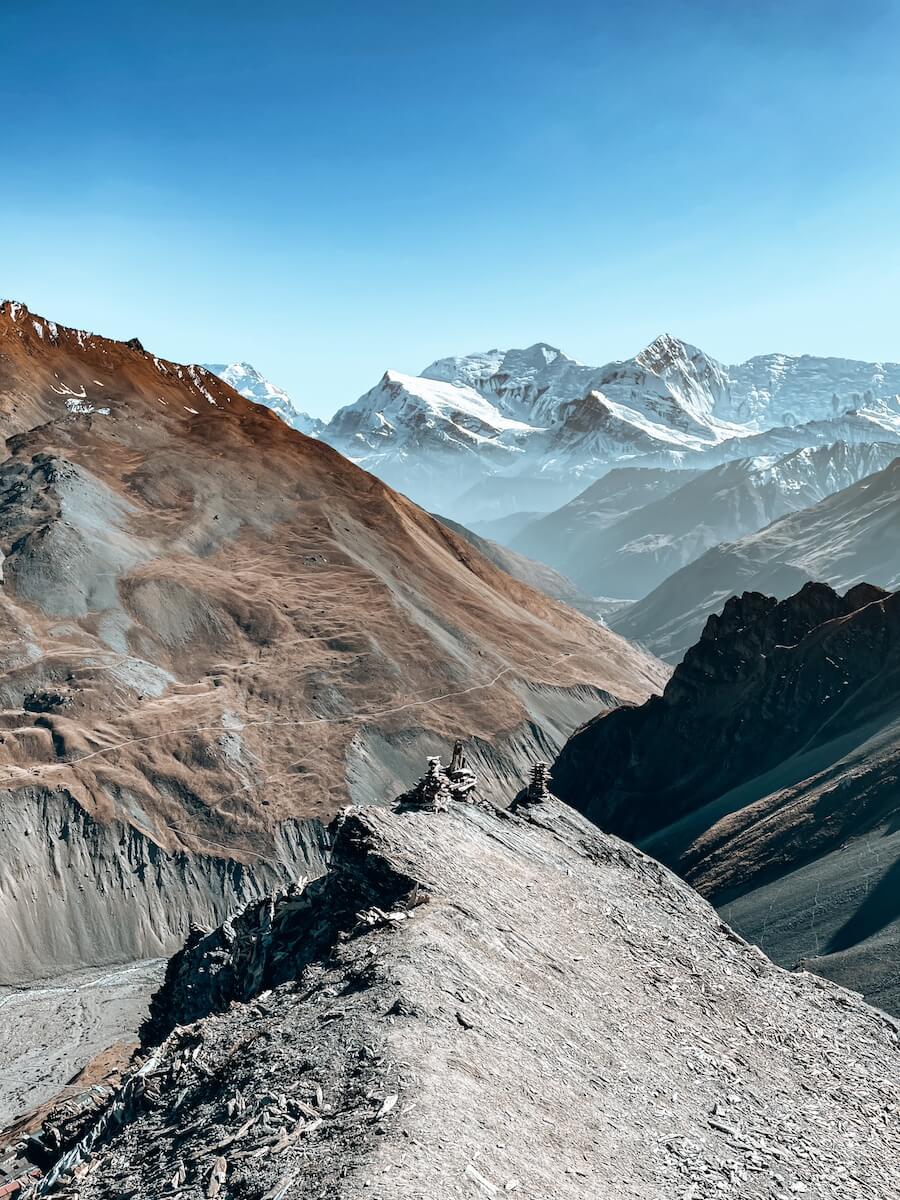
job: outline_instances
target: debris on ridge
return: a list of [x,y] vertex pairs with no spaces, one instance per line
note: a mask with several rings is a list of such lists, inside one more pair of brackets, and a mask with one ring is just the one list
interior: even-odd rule
[[534,1200],[629,1196],[645,1200],[782,1200],[806,1194],[821,1200],[873,1200],[900,1194],[897,1025],[851,993],[809,975],[786,973],[726,928],[706,902],[660,865],[547,796],[521,817],[476,804],[451,804],[437,821],[427,811],[349,808],[334,822],[328,872],[299,890],[278,892],[211,934],[200,934],[173,960],[145,1030],[139,1063],[101,1115],[89,1118],[74,1145],[66,1142],[50,1173],[23,1194],[97,1200],[227,1197],[236,1200],[451,1200],[510,1192]]

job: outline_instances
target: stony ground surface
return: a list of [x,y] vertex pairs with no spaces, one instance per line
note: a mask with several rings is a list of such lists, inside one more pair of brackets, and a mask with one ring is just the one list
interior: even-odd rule
[[165,962],[158,960],[98,971],[89,971],[23,988],[0,988],[0,1128],[56,1095],[69,1080],[86,1067],[95,1056],[115,1045],[136,1044],[138,1027],[145,1015],[151,993],[159,986]]
[[[94,1152],[60,1180],[62,1194],[100,1200],[129,1197],[340,1198],[344,1200],[426,1200],[511,1195],[543,1200],[669,1199],[883,1200],[900,1194],[897,1025],[854,995],[814,976],[788,974],[730,932],[706,903],[666,870],[553,801],[522,817],[457,804],[444,814],[351,809],[337,831],[332,869],[301,896],[284,894],[180,957],[155,1005],[155,1045],[119,1105],[125,1127],[96,1127]],[[179,1023],[195,1002],[215,1011],[192,1023]]]

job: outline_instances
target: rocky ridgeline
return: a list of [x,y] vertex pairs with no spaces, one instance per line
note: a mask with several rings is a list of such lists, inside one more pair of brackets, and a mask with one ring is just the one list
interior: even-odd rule
[[663,693],[638,707],[624,707],[590,722],[572,736],[556,762],[554,772],[560,796],[606,828],[628,838],[642,838],[753,777],[800,749],[897,650],[896,632],[900,623],[900,598],[863,583],[840,595],[827,585],[810,583],[783,602],[756,592],[728,599],[721,614],[710,617],[701,637],[674,672]]
[[512,1195],[580,1200],[587,1196],[780,1198],[806,1194],[827,1200],[872,1200],[898,1194],[897,1026],[852,994],[809,976],[783,972],[724,926],[707,903],[641,852],[600,832],[549,794],[546,767],[539,763],[510,811],[497,810],[465,787],[467,765],[454,755],[452,770],[432,761],[421,783],[392,808],[347,809],[332,825],[328,873],[309,885],[279,891],[212,933],[197,933],[172,963],[147,1024],[135,1069],[101,1110],[56,1131],[41,1180],[26,1181],[24,1194],[96,1197],[362,1198],[384,1200]]

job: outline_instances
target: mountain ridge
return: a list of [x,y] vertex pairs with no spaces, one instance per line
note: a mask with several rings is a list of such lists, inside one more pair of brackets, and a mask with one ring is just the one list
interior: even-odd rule
[[[544,562],[572,577],[586,594],[615,595],[639,601],[672,574],[714,546],[754,533],[784,514],[804,508],[887,466],[900,452],[900,446],[890,443],[838,444],[795,450],[781,457],[759,456],[749,459],[733,459],[700,472],[686,470],[654,472],[648,468],[623,467],[611,472],[560,509],[532,520],[511,539],[511,548]],[[604,497],[615,479],[647,480],[648,494],[645,504],[609,517]],[[655,481],[655,493],[649,490],[649,480]],[[625,496],[618,503],[631,504]]]
[[[305,436],[201,367],[176,365],[146,352],[137,339],[125,344],[56,325],[14,304],[0,305],[0,423],[9,457],[0,465],[3,641],[0,659],[0,805],[9,816],[0,866],[12,883],[1,894],[10,947],[0,968],[7,983],[88,965],[113,878],[129,881],[109,955],[140,952],[148,912],[168,948],[194,916],[225,915],[226,891],[215,884],[220,869],[252,894],[254,863],[268,861],[282,878],[307,835],[280,838],[291,824],[327,819],[348,801],[391,796],[419,758],[465,733],[489,792],[553,749],[602,697],[634,698],[666,677],[660,665],[604,629],[512,579],[445,527],[323,442]],[[80,843],[63,845],[64,856],[86,868],[80,902],[61,913],[57,939],[37,935],[48,908],[33,904],[60,861],[57,834],[67,815]],[[165,858],[166,867],[136,879],[128,864],[131,842],[98,835],[119,823],[142,838],[140,856]],[[162,885],[186,855],[206,883],[184,901]],[[87,853],[82,835],[104,849],[99,858]]]
[[[471,506],[464,496],[484,478],[508,478],[511,489],[522,472],[544,478],[572,494],[617,463],[701,469],[738,457],[792,450],[833,441],[900,440],[900,366],[807,356],[763,355],[728,368],[689,343],[664,333],[631,358],[588,367],[544,342],[519,350],[495,350],[437,360],[416,377],[389,375],[361,399],[337,411],[322,435],[354,458],[453,517],[464,522],[490,515]],[[478,395],[488,405],[479,428],[449,435],[446,420],[434,419],[434,405],[427,400],[428,386],[415,379],[446,385],[443,409],[452,408],[454,392],[460,409],[471,413]],[[403,380],[403,396],[384,387],[390,376]],[[520,422],[516,438],[504,438],[504,421]],[[464,462],[458,453],[460,440],[468,452]]]
[[273,411],[290,426],[309,436],[318,437],[326,425],[323,421],[308,414],[283,390],[266,379],[252,364],[245,362],[204,364],[205,369],[221,378],[245,398],[264,405]]
[[720,907],[727,920],[786,967],[805,966],[855,988],[883,1008],[900,1012],[900,975],[896,967],[900,936],[900,894],[895,885],[900,867],[896,774],[900,760],[900,594],[862,583],[841,595],[826,584],[808,583],[785,600],[753,591],[729,599],[719,614],[710,616],[698,641],[688,651],[659,698],[597,718],[574,733],[552,768],[557,792],[608,830],[633,839],[678,871]]
[[69,1122],[65,1144],[49,1158],[52,1181],[66,1179],[90,1146],[92,1168],[78,1184],[84,1200],[111,1200],[133,1191],[152,1200],[176,1186],[192,1200],[222,1187],[249,1197],[325,1194],[347,1200],[515,1193],[568,1200],[630,1194],[649,1200],[722,1194],[723,1188],[771,1199],[816,1190],[843,1196],[846,1177],[873,1195],[889,1195],[900,1185],[893,1148],[898,1115],[892,1085],[897,1025],[831,983],[782,971],[725,927],[705,902],[660,866],[551,799],[520,816],[455,802],[443,813],[349,809],[334,829],[329,871],[323,879],[252,906],[227,929],[197,934],[170,968],[131,1077],[100,1113]]
[[623,635],[648,646],[665,659],[673,662],[697,636],[707,617],[731,595],[747,590],[770,592],[783,599],[807,581],[818,580],[845,589],[865,579],[893,591],[900,583],[900,550],[897,543],[897,516],[900,505],[900,455],[882,469],[825,498],[814,505],[777,518],[774,522],[733,542],[719,544],[668,577],[646,596],[615,615],[610,621]]

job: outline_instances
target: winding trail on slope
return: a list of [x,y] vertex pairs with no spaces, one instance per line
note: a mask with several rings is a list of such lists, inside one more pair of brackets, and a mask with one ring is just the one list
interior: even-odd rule
[[[425,699],[412,701],[375,711],[335,718],[318,717],[283,720],[275,718],[242,722],[240,728],[269,727],[300,727],[307,726],[360,724],[414,708],[426,707],[454,698],[493,688],[508,674],[524,669],[519,665],[507,665],[488,682],[449,692]],[[9,779],[19,778],[23,775],[67,770],[83,762],[108,755],[132,745],[142,744],[162,739],[169,736],[220,729],[220,723],[173,728],[156,733],[128,739],[84,754],[72,760],[30,768],[6,767],[0,768]],[[573,651],[559,656],[545,665],[545,669],[549,669],[575,656],[577,652]]]

